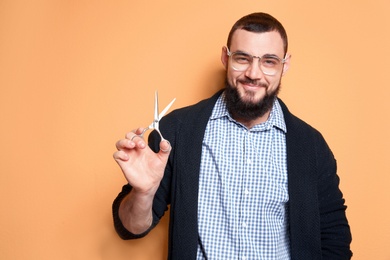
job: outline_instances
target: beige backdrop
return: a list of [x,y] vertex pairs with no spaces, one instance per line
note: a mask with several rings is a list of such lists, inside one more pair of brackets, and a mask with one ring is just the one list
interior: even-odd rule
[[112,157],[116,140],[135,127],[148,124],[152,120],[153,92],[159,90],[161,107],[176,96],[175,108],[191,104],[209,96],[222,86],[223,67],[220,63],[220,52],[232,23],[245,14],[256,11],[264,11],[273,14],[284,24],[289,34],[292,65],[284,79],[281,96],[293,112],[321,131],[331,147],[338,161],[342,189],[349,207],[347,212],[353,233],[353,249],[356,260],[390,260],[389,159],[389,106],[390,90],[387,82],[390,52],[390,2],[386,0],[363,1],[253,0],[144,1],[0,0],[0,101],[1,117],[0,140],[0,188],[1,208],[0,259],[100,259],[109,260],[136,259],[151,260],[166,259],[167,217],[147,238],[136,241],[121,241],[113,230],[111,216],[111,203],[125,181]]

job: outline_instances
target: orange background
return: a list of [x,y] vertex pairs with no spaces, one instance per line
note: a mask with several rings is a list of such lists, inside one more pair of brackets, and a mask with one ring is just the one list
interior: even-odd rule
[[175,108],[191,104],[209,96],[222,86],[223,68],[220,62],[220,53],[232,24],[243,15],[256,11],[268,12],[277,17],[285,26],[289,35],[292,64],[283,81],[281,97],[288,104],[291,111],[321,131],[338,159],[341,187],[349,207],[347,212],[352,230],[354,259],[390,260],[390,206],[389,129],[390,93],[388,81],[390,34],[390,3],[386,0],[367,1],[249,0],[150,1],[0,0],[0,107],[1,111],[0,150],[1,213],[0,259],[151,259],[166,259],[167,216],[147,238],[135,241],[121,241],[113,230],[111,215],[111,203],[125,181],[112,157],[115,142],[131,129],[151,122],[154,90],[159,89],[161,108],[176,96]]

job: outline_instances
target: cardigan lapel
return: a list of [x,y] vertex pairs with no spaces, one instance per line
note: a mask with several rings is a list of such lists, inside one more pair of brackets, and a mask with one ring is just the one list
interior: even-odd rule
[[172,204],[171,217],[174,222],[181,223],[171,226],[171,234],[173,241],[181,241],[180,245],[184,248],[175,248],[178,244],[172,246],[171,259],[194,259],[197,253],[198,235],[197,215],[198,211],[198,199],[199,177],[202,149],[202,144],[206,126],[210,117],[215,103],[222,91],[220,91],[209,99],[202,101],[191,109],[187,110],[184,118],[179,127],[178,132],[180,133],[177,137],[175,146],[180,147],[180,151],[176,151],[177,155],[177,160],[175,160],[173,180],[173,186],[176,189],[172,195]]
[[283,102],[279,99],[284,115],[287,129],[286,140],[289,203],[289,220],[291,259],[311,259],[309,260],[321,259],[321,255],[320,248],[321,248],[319,234],[320,234],[319,219],[318,199],[314,194],[317,194],[317,171],[315,157],[315,149],[313,139],[313,131],[308,131],[307,125],[291,114]]

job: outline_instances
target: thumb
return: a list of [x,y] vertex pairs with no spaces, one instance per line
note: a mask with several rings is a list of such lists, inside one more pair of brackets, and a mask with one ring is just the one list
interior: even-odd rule
[[160,143],[160,148],[159,155],[163,158],[167,160],[169,156],[170,152],[172,149],[172,148],[169,141],[167,140],[162,140]]

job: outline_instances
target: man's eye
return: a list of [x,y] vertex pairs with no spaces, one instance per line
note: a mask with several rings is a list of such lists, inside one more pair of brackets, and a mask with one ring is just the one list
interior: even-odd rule
[[241,63],[250,63],[250,59],[251,60],[249,56],[247,55],[239,54],[235,54],[237,55],[233,55],[235,56],[233,57],[236,62]]
[[281,62],[278,59],[274,58],[264,58],[263,57],[262,62],[264,66],[272,67],[276,66]]

